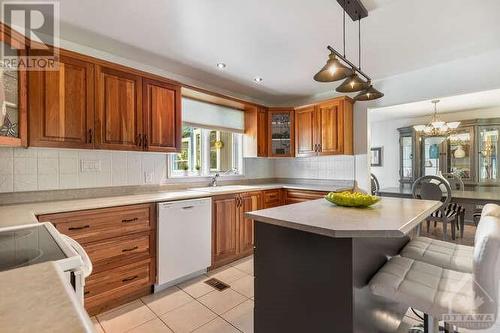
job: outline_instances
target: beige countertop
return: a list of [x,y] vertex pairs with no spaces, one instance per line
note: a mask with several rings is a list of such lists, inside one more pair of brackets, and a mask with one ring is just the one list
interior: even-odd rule
[[365,208],[351,208],[336,206],[323,199],[321,199],[246,213],[246,216],[258,221],[280,226],[332,237],[345,238],[368,237],[401,237],[407,234],[432,212],[441,206],[441,202],[435,201],[383,197],[381,201],[371,207]]
[[0,227],[27,224],[37,222],[36,216],[38,215],[109,207],[154,202],[170,201],[208,197],[224,194],[281,188],[324,191],[334,191],[346,189],[332,186],[318,185],[290,184],[259,184],[257,185],[240,185],[218,186],[215,192],[208,188],[194,188],[183,190],[156,192],[140,194],[105,197],[86,199],[79,199],[59,201],[52,201],[0,206]]
[[94,328],[87,314],[77,300],[69,285],[65,283],[62,271],[53,262],[48,262],[6,271],[0,273],[0,332],[24,332],[28,333],[37,332],[65,333],[94,332]]

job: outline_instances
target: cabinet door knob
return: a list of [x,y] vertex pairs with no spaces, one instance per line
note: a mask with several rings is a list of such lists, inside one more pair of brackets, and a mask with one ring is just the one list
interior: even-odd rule
[[88,143],[92,143],[93,141],[93,131],[94,130],[90,129],[88,131]]
[[141,145],[142,147],[142,136],[141,134],[137,134],[136,139],[136,145],[140,147]]

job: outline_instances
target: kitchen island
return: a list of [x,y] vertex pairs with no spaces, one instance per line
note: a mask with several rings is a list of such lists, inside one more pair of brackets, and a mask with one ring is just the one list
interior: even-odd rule
[[440,206],[441,202],[400,198],[383,198],[380,202],[369,208],[347,208],[335,206],[323,199],[246,213],[247,217],[255,219],[255,251],[254,255],[255,293],[254,325],[256,333],[281,332],[396,332],[406,309],[402,304],[389,302],[370,293],[367,286],[370,279],[386,261],[388,256],[396,255],[409,239],[409,235],[422,220]]

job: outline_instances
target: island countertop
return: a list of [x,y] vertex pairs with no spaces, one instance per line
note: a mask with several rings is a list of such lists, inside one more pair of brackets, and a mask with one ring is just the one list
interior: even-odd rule
[[387,238],[392,237],[402,237],[407,234],[429,215],[441,206],[441,202],[437,201],[383,197],[379,203],[367,208],[351,208],[336,206],[323,199],[321,199],[246,213],[246,217],[262,222],[303,231],[336,238],[379,237]]

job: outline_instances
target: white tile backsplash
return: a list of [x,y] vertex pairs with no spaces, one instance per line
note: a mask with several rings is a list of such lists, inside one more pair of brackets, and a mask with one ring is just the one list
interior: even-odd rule
[[[140,185],[145,184],[143,169],[143,164],[153,175],[151,184],[158,184],[165,181],[167,173],[167,155],[159,153],[127,152],[39,148],[0,148],[0,192],[11,192],[45,190],[83,188],[113,186]],[[98,161],[100,169],[86,172],[82,172],[80,165],[82,160]]]
[[292,159],[286,158],[274,159],[274,177],[279,178],[298,178],[317,179],[340,180],[352,180],[354,176],[354,156],[340,155],[338,156],[328,156],[318,157],[298,158]]
[[[55,149],[44,148],[0,148],[0,192],[10,192],[116,186],[139,185],[147,184],[147,174],[151,175],[151,184],[161,184],[167,181],[167,171],[168,161],[167,154],[159,153],[88,150]],[[353,179],[354,171],[354,156],[329,156],[323,157],[270,159],[266,158],[244,158],[244,177],[250,179],[267,178],[299,178],[318,179],[349,180]],[[97,161],[100,167],[96,170],[82,171],[81,166],[81,160]],[[362,168],[362,161],[357,167]]]

